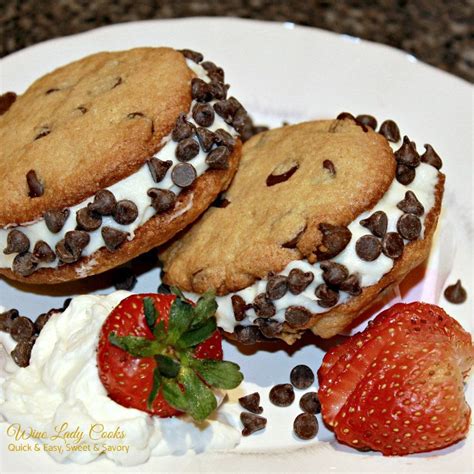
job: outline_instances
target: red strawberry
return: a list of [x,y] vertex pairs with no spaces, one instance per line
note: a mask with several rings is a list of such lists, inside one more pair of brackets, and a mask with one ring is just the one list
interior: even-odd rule
[[334,431],[339,441],[359,449],[371,449],[380,451],[385,455],[400,455],[443,448],[464,438],[469,428],[470,409],[464,398],[463,381],[474,361],[474,351],[471,336],[439,307],[421,303],[396,305],[379,315],[364,332],[355,335],[327,353],[318,374],[320,386],[318,395],[321,403],[323,419]]
[[221,335],[216,328],[215,312],[217,307],[214,297],[205,294],[194,306],[180,296],[172,294],[142,294],[131,296],[122,301],[109,315],[101,330],[98,347],[97,359],[100,378],[111,399],[126,407],[138,409],[160,417],[168,417],[186,412],[196,419],[205,419],[217,406],[216,398],[209,387],[230,389],[239,385],[243,377],[237,365],[223,360]]

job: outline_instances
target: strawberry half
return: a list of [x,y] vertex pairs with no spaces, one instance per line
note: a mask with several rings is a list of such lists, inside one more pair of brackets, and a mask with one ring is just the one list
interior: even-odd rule
[[401,455],[443,448],[455,443],[466,436],[469,427],[470,409],[465,400],[463,382],[474,362],[474,350],[471,336],[453,319],[437,306],[420,303],[398,304],[380,314],[364,331],[348,339],[344,343],[328,352],[318,373],[320,387],[318,391],[324,422],[333,429],[338,440],[357,449],[370,449],[380,451],[385,455]]
[[104,323],[100,333],[97,354],[99,376],[110,398],[125,407],[138,409],[160,417],[167,417],[187,413],[197,420],[204,420],[218,405],[211,388],[231,389],[238,386],[243,378],[238,365],[227,361],[222,361],[222,338],[216,326],[215,312],[218,306],[212,294],[205,294],[194,306],[179,294],[140,294],[127,297],[113,310]]

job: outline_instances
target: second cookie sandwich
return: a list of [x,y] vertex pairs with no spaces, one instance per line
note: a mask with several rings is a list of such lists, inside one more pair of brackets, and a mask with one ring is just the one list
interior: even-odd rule
[[240,168],[219,208],[211,208],[191,230],[161,255],[164,265],[164,281],[185,291],[200,293],[210,289],[219,294],[218,325],[242,342],[252,343],[266,337],[278,337],[292,344],[307,328],[325,338],[333,336],[344,329],[360,314],[427,257],[440,210],[445,175],[438,172],[442,162],[430,145],[421,157],[408,137],[393,150],[385,137],[345,114],[336,120],[309,122],[273,130],[255,136],[244,145]]
[[245,110],[235,98],[228,98],[223,69],[190,50],[177,51],[169,48],[138,48],[129,51],[95,54],[60,68],[37,80],[0,118],[0,179],[4,188],[0,202],[0,272],[7,277],[31,283],[53,283],[75,279],[102,272],[125,262],[168,240],[200,215],[229,184],[237,168],[241,152],[240,133],[247,137],[252,133],[252,124]]

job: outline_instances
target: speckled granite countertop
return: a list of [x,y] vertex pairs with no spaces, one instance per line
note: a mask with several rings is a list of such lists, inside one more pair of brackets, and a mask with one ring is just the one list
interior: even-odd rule
[[470,81],[474,83],[474,0],[337,0],[332,1],[312,0],[275,1],[265,0],[210,0],[206,1],[190,0],[93,0],[3,0],[0,15],[1,42],[0,53],[3,56],[30,45],[55,37],[69,35],[97,27],[125,21],[193,16],[231,16],[278,21],[289,21],[299,24],[312,26],[347,34],[394,46],[411,53],[419,59]]

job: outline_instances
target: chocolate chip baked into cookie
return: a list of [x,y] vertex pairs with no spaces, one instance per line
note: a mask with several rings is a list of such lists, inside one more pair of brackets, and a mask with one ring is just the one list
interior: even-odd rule
[[392,149],[386,137],[395,142],[400,139],[397,125],[391,122],[376,133],[363,117],[356,120],[349,114],[341,114],[336,120],[314,121],[268,131],[253,137],[244,146],[240,167],[223,200],[225,206],[210,208],[191,230],[162,253],[165,283],[176,286],[185,291],[201,293],[212,288],[218,295],[220,327],[241,341],[251,343],[266,338],[281,338],[292,344],[307,328],[325,338],[333,336],[345,328],[364,310],[376,302],[387,290],[401,281],[407,273],[427,257],[440,210],[445,176],[439,172],[441,160],[429,144],[421,157],[415,144],[406,137]]
[[228,86],[224,83],[224,70],[190,50],[177,51],[169,48],[138,48],[127,51],[98,53],[64,66],[39,79],[17,98],[11,92],[2,96],[2,114],[0,118],[0,180],[4,189],[0,198],[0,273],[10,278],[32,283],[54,283],[81,278],[112,268],[168,240],[200,215],[228,185],[237,168],[241,152],[241,136],[247,138],[252,134],[253,125],[245,110],[234,97],[227,98]]

